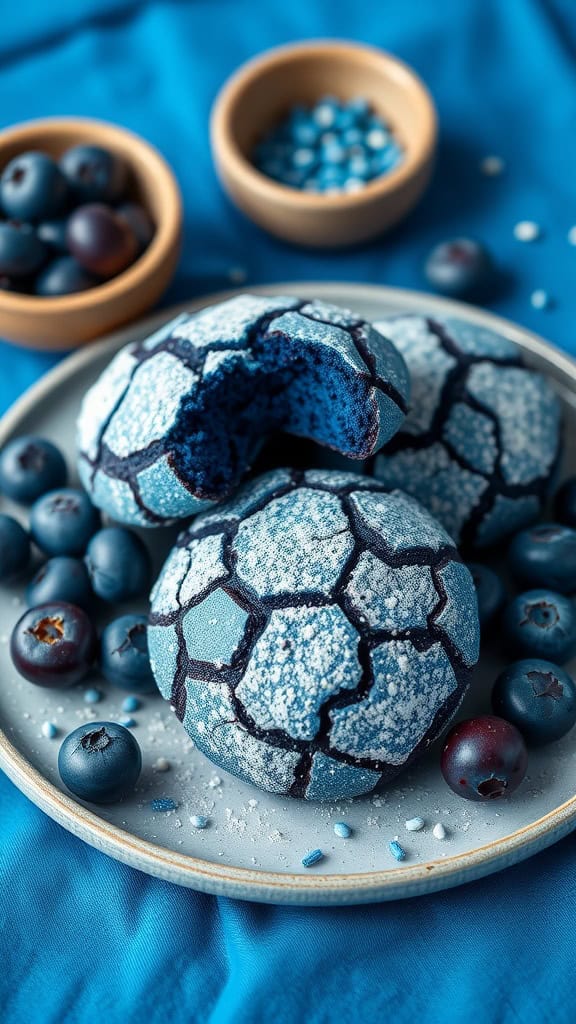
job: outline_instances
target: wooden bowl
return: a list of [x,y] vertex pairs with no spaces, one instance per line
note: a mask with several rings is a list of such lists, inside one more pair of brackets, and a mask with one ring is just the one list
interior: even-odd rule
[[129,268],[110,280],[87,291],[65,296],[47,298],[0,291],[0,336],[28,347],[58,350],[69,349],[105,333],[135,318],[154,305],[171,279],[179,256],[182,221],[181,197],[173,173],[158,151],[140,137],[119,126],[90,119],[52,118],[27,122],[0,132],[0,170],[14,157],[23,151],[37,149],[57,157],[73,145],[84,143],[100,145],[122,157],[130,168],[133,182],[132,195],[148,209],[156,228],[154,237],[145,251]]
[[[381,233],[403,218],[420,197],[430,177],[437,138],[437,120],[434,106],[426,87],[410,68],[390,55],[372,47],[343,42],[327,41],[292,45],[275,49],[241,67],[225,84],[215,102],[211,120],[212,149],[221,182],[232,200],[246,215],[269,232],[290,242],[313,247],[339,247],[363,242]],[[383,116],[391,125],[404,150],[404,158],[397,168],[371,181],[359,192],[333,195],[306,192],[277,183],[257,170],[249,158],[255,144],[295,104],[310,105],[327,93],[345,100],[359,95],[367,98],[377,113]]]

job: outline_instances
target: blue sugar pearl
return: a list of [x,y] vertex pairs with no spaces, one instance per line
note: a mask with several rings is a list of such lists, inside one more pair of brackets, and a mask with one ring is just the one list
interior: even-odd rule
[[314,151],[309,148],[296,148],[292,154],[292,163],[295,168],[306,170],[314,166],[316,159]]
[[52,739],[56,737],[58,730],[55,724],[49,721],[42,722],[41,732],[44,737],[48,739]]
[[323,147],[322,156],[323,161],[329,164],[342,164],[346,159],[347,154],[345,148],[338,142],[333,142]]
[[468,563],[468,568],[472,576],[477,595],[480,626],[485,626],[490,623],[501,610],[505,602],[506,594],[503,582],[495,571],[487,566],[477,563]]
[[514,599],[505,610],[503,620],[505,639],[511,651],[520,656],[541,658],[561,663],[565,662],[576,653],[576,611],[573,603],[567,596],[545,589],[527,591]]
[[306,854],[302,859],[301,862],[304,867],[309,868],[315,865],[323,859],[324,857],[323,851],[320,849],[314,849]]
[[194,828],[201,830],[205,829],[207,827],[209,819],[203,815],[192,815],[190,818],[190,822]]
[[541,523],[521,531],[513,538],[508,551],[508,563],[515,578],[523,585],[548,587],[555,591],[566,594],[576,592],[576,530],[564,525],[555,523]]
[[318,125],[309,118],[306,120],[295,123],[292,127],[292,138],[294,143],[299,146],[306,147],[311,147],[316,144],[318,139],[320,130]]
[[140,700],[134,696],[128,696],[123,700],[122,705],[122,709],[127,712],[132,712],[136,711],[140,708],[141,704]]
[[137,723],[135,719],[131,717],[125,717],[120,720],[120,724],[126,728],[131,728],[136,727]]
[[406,857],[406,852],[397,840],[393,840],[388,843],[388,847],[390,852],[394,858],[398,861],[403,861]]
[[84,694],[84,702],[87,704],[94,704],[99,703],[102,699],[102,692],[95,688],[91,688],[86,690]]
[[343,132],[342,139],[343,144],[347,147],[352,147],[359,146],[362,144],[364,137],[363,131],[357,127],[352,127]]
[[369,102],[365,97],[357,96],[346,102],[346,110],[351,112],[357,120],[362,120],[368,116],[370,108]]
[[370,165],[369,161],[365,155],[355,155],[348,161],[347,168],[349,177],[352,177],[365,180],[370,176]]
[[153,811],[160,812],[168,812],[176,809],[178,805],[172,798],[156,798],[151,801],[150,805]]
[[338,822],[334,824],[333,830],[335,834],[340,838],[346,839],[350,837],[352,833],[352,829],[347,823],[343,822]]
[[523,735],[527,743],[533,746],[540,746],[559,739],[572,729],[576,721],[576,685],[570,675],[557,665],[543,659],[525,659],[509,665],[497,678],[492,693],[492,705],[494,713],[515,725]]

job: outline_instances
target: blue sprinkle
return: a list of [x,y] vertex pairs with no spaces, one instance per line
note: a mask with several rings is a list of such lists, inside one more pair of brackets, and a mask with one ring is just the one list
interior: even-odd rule
[[136,711],[140,708],[141,704],[140,700],[134,696],[127,696],[122,703],[122,709],[127,712],[132,712]]
[[190,822],[194,828],[202,830],[206,828],[208,824],[209,819],[205,816],[201,815],[194,815],[190,817]]
[[347,147],[360,146],[363,140],[364,135],[360,128],[349,128],[343,134],[342,141]]
[[134,727],[138,724],[135,719],[129,716],[120,720],[120,724],[126,728],[130,728]]
[[398,861],[403,861],[406,857],[406,853],[402,846],[395,840],[389,841],[388,847],[393,857]]
[[152,800],[150,805],[153,811],[164,812],[175,810],[178,805],[172,798],[158,798]]
[[315,865],[325,857],[321,849],[316,849],[309,852],[302,858],[301,862],[303,866],[307,868],[311,867]]
[[48,739],[53,739],[58,734],[58,730],[55,724],[48,721],[42,722],[41,732],[44,737]]
[[84,694],[84,702],[87,704],[94,704],[99,703],[102,699],[102,692],[95,688],[91,688],[86,690]]
[[346,839],[350,837],[352,833],[352,829],[347,823],[343,822],[338,822],[334,824],[334,832],[338,837]]

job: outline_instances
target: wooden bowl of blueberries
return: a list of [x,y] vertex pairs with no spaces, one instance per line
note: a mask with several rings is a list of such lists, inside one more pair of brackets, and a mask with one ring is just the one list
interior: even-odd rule
[[433,165],[437,136],[437,116],[427,89],[412,69],[391,55],[375,48],[346,42],[324,41],[293,44],[273,50],[245,64],[226,82],[214,104],[211,126],[212,148],[220,180],[233,202],[251,219],[271,233],[287,241],[305,246],[332,248],[364,242],[390,228],[413,208],[427,185]]
[[66,350],[136,318],[155,303],[171,280],[179,254],[182,219],[180,192],[172,172],[160,154],[143,139],[116,125],[86,119],[64,118],[33,121],[0,131],[0,336],[29,347]]

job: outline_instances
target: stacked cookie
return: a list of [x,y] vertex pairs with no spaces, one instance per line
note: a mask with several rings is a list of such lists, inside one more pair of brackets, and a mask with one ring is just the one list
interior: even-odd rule
[[[148,339],[121,350],[85,398],[79,420],[79,471],[93,502],[120,522],[159,527],[195,515],[172,551],[153,590],[148,642],[156,681],[196,743],[216,764],[267,790],[316,800],[358,795],[387,780],[424,752],[458,708],[478,657],[479,631],[476,591],[456,544],[489,545],[538,516],[560,452],[559,402],[543,377],[523,367],[513,346],[495,334],[463,324],[403,316],[374,326],[337,307],[285,297],[241,296],[193,315],[182,315]],[[265,443],[280,434],[298,437],[357,461],[364,474],[291,467],[253,474]]]

